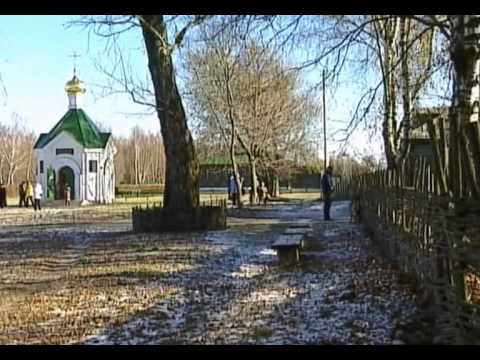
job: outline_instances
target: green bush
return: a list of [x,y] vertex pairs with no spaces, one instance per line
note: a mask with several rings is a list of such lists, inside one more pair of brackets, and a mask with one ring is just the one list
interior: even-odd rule
[[115,190],[116,196],[123,197],[137,197],[157,195],[163,194],[164,188],[164,184],[144,184],[140,185],[128,184],[121,184],[116,186]]

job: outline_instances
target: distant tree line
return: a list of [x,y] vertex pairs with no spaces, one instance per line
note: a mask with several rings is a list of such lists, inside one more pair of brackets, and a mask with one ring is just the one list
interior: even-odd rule
[[[114,137],[114,141],[117,148],[117,153],[115,157],[115,167],[117,184],[123,183],[140,185],[147,184],[163,184],[165,180],[165,155],[161,133],[147,132],[136,125],[127,136]],[[13,114],[10,124],[0,124],[0,170],[0,182],[9,186],[18,184],[22,181],[28,180],[36,181],[37,163],[33,148],[38,136],[31,130],[26,127],[20,115]]]
[[33,151],[33,146],[36,139],[35,133],[24,126],[21,117],[15,113],[12,116],[12,120],[10,125],[0,124],[0,182],[9,185],[16,184],[23,180],[34,180],[35,176],[35,172],[36,162]]
[[115,159],[115,167],[117,183],[141,185],[146,184],[164,184],[165,178],[165,155],[163,141],[160,133],[147,132],[136,125],[131,131],[128,137],[115,137],[114,139],[117,149],[117,153]]

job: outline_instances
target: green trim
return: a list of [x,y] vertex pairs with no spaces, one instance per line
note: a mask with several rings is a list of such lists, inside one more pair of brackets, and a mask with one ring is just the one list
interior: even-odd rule
[[48,134],[41,133],[34,147],[36,149],[45,147],[45,146],[63,131],[68,133],[85,148],[105,148],[111,133],[102,133],[95,124],[82,109],[69,109],[67,112],[59,121]]

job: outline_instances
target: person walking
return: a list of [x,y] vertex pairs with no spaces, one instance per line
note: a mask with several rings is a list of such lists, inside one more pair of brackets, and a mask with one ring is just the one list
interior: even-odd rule
[[19,207],[26,207],[26,185],[25,181],[22,181],[19,185],[19,190],[18,188],[19,196]]
[[258,202],[260,205],[263,201],[264,193],[264,186],[263,182],[259,182],[257,188],[257,192]]
[[238,199],[239,201],[237,185],[235,180],[235,176],[233,174],[230,179],[231,183],[230,184],[230,189],[232,197],[232,203],[234,206],[237,205]]
[[227,182],[228,192],[228,199],[231,200],[232,200],[232,193],[231,195],[232,187],[232,181],[231,179],[233,175],[230,175],[228,178]]
[[34,194],[35,199],[34,206],[34,210],[41,210],[41,203],[40,203],[43,196],[43,190],[42,186],[40,182],[37,182],[35,187]]
[[262,182],[263,194],[263,200],[264,206],[267,206],[267,202],[270,200],[268,188],[265,183],[266,182]]
[[333,182],[332,178],[333,174],[333,170],[332,166],[328,166],[325,173],[322,178],[321,182],[322,190],[324,197],[324,220],[331,220],[330,213],[331,204],[332,202],[331,195],[333,191]]
[[0,183],[0,208],[8,207],[7,206],[7,191],[5,186],[2,181],[2,183]]
[[29,181],[27,181],[26,186],[26,196],[25,207],[27,207],[28,209],[29,199],[32,205],[33,207],[34,205],[34,200],[33,202],[34,193],[34,189],[32,183]]
[[71,202],[71,189],[69,184],[67,182],[64,187],[64,192],[65,206],[70,206]]

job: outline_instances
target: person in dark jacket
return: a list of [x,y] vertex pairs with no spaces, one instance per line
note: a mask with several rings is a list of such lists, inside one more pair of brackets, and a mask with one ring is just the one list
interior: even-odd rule
[[264,198],[264,186],[263,182],[259,182],[257,187],[257,191],[258,201],[260,205],[263,202]]
[[22,181],[19,185],[19,207],[26,207],[26,185],[25,181]]
[[330,215],[330,210],[332,201],[331,199],[331,195],[333,191],[333,182],[332,178],[333,174],[333,168],[330,166],[328,166],[325,173],[322,178],[321,182],[322,190],[324,197],[324,220],[331,220]]
[[232,200],[232,184],[231,177],[234,175],[230,174],[227,181],[228,193],[228,199],[231,200]]
[[7,193],[5,185],[2,183],[0,183],[0,208],[7,207]]

